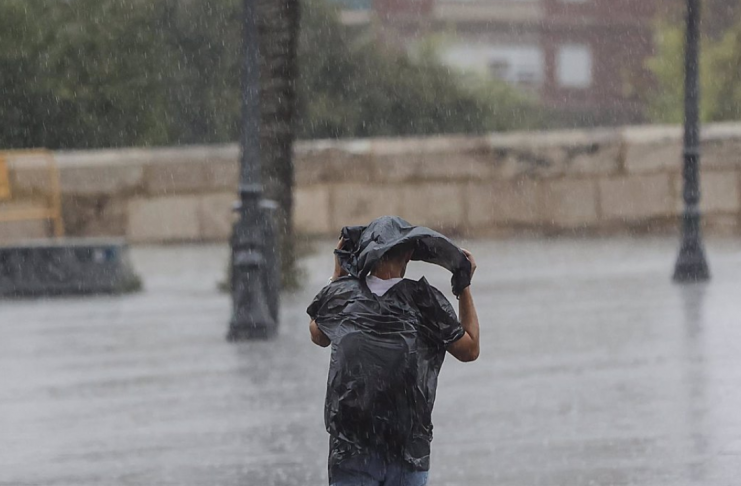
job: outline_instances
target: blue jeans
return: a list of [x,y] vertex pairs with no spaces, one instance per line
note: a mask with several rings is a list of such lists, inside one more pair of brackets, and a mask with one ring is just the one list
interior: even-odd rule
[[426,486],[428,475],[428,471],[416,471],[403,461],[386,462],[383,458],[373,455],[350,457],[330,470],[330,486]]

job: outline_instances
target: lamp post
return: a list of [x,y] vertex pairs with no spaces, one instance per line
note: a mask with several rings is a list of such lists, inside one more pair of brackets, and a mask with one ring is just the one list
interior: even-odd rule
[[700,0],[687,0],[687,20],[685,62],[685,115],[683,165],[684,188],[683,193],[685,206],[682,221],[682,242],[674,273],[674,280],[681,283],[705,281],[710,278],[709,271],[703,248],[701,231],[700,194],[699,181],[700,151],[699,100],[700,91],[699,74]]
[[239,191],[240,199],[235,208],[239,215],[232,232],[231,279],[233,310],[227,339],[231,341],[269,337],[275,333],[277,324],[277,298],[275,258],[275,246],[271,215],[271,205],[262,199],[261,171],[259,138],[260,116],[259,58],[255,0],[243,0],[243,56],[241,149]]

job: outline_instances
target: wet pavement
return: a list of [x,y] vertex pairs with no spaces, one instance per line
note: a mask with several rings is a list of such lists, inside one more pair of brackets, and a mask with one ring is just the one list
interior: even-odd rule
[[[707,243],[714,280],[707,285],[677,286],[669,281],[677,247],[675,239],[473,241],[468,244],[480,263],[473,289],[482,323],[481,360],[467,365],[448,358],[442,370],[433,421],[436,425],[430,486],[741,485],[741,240],[715,240]],[[307,280],[303,290],[284,297],[280,335],[274,341],[231,344],[224,341],[230,310],[229,298],[215,289],[226,267],[227,249],[222,246],[139,248],[132,251],[136,267],[145,279],[146,292],[120,297],[0,302],[0,485],[326,485],[327,436],[323,428],[323,399],[329,351],[310,344],[304,308],[331,272],[331,242],[317,245],[322,251],[303,260]],[[425,272],[432,283],[450,292],[448,275],[431,267],[415,263],[411,276]]]

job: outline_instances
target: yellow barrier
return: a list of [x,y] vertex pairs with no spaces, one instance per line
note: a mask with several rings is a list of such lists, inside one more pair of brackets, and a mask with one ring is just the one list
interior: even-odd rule
[[61,195],[59,173],[53,153],[47,150],[11,150],[9,151],[0,151],[0,201],[12,200],[13,196],[8,164],[11,160],[22,164],[24,158],[40,159],[44,160],[49,179],[49,192],[46,206],[37,208],[16,208],[4,209],[0,204],[0,223],[34,220],[51,220],[53,227],[53,233],[55,237],[64,237],[64,229],[61,208]]
[[7,200],[11,198],[10,185],[9,174],[6,161],[0,156],[0,201]]

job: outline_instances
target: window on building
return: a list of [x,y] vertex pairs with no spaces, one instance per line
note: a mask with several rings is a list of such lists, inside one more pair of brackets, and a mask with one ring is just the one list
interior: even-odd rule
[[565,44],[560,46],[557,55],[557,81],[560,86],[566,88],[584,89],[590,87],[592,83],[592,75],[593,63],[592,54],[589,46],[580,44]]
[[545,64],[544,57],[541,47],[536,45],[507,45],[468,43],[449,45],[443,49],[441,58],[445,64],[466,71],[478,72],[507,82],[514,85],[526,87],[536,87],[542,84],[544,78]]
[[509,74],[511,68],[510,63],[506,60],[500,60],[493,60],[489,62],[489,71],[492,76],[498,79],[504,80],[506,81]]
[[370,10],[372,7],[372,0],[330,0],[330,2],[339,5],[342,9],[353,10]]

